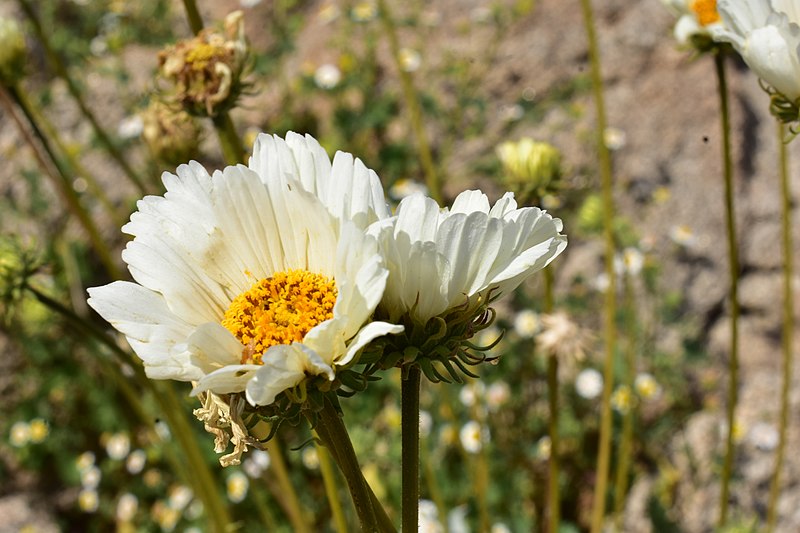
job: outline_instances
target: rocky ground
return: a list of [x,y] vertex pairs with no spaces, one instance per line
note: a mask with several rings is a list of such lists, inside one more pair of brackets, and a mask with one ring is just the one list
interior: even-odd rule
[[[679,290],[684,298],[684,321],[698,328],[725,384],[724,369],[729,351],[726,245],[722,194],[720,134],[716,78],[711,57],[692,59],[689,52],[679,49],[671,35],[672,18],[658,0],[605,0],[595,4],[603,64],[609,124],[624,134],[625,144],[613,153],[618,206],[635,224],[663,265],[664,290]],[[771,431],[777,426],[780,373],[781,266],[776,134],[767,99],[754,76],[741,64],[731,61],[729,67],[738,226],[741,245],[741,360],[740,407],[736,415],[743,430],[732,494],[734,512],[747,516],[764,516],[773,462]],[[548,140],[560,148],[579,181],[592,184],[595,156],[590,145],[594,110],[589,90],[577,94],[569,106],[551,106],[539,122],[521,121],[508,134],[502,113],[522,96],[548,94],[588,71],[583,23],[578,1],[540,0],[532,12],[514,23],[497,39],[490,28],[462,31],[481,1],[443,0],[426,4],[426,9],[440,14],[438,27],[405,36],[424,46],[425,63],[417,79],[446,58],[449,51],[474,59],[483,72],[483,82],[474,89],[487,98],[493,118],[482,136],[456,142],[445,165],[449,176],[459,176],[447,190],[452,193],[468,182],[484,183],[473,172],[475,158],[490,151],[499,140],[526,135]],[[724,400],[711,398],[707,409],[690,418],[674,439],[670,463],[677,469],[673,517],[687,533],[712,531],[719,485],[711,466],[721,449]],[[785,487],[779,505],[781,532],[800,531],[800,458],[790,445],[784,476]],[[291,73],[308,60],[318,64],[325,60],[329,30],[311,16],[286,67]],[[591,278],[602,270],[599,247],[573,239],[560,267],[561,284],[579,272]],[[151,50],[130,48],[123,59],[133,74],[126,94],[149,89],[149,71],[156,64]],[[647,532],[645,501],[656,480],[643,476],[632,489],[625,530]],[[110,126],[124,116],[113,104],[117,89],[89,79],[87,83]],[[266,93],[249,101],[248,110],[234,116],[239,124],[260,125],[276,112]],[[669,231],[680,224],[691,228],[694,243],[683,253],[677,253]],[[67,106],[60,120],[65,131],[79,141],[88,133],[76,127],[78,115]],[[222,16],[238,2],[200,2],[208,18]],[[21,144],[12,123],[0,121],[0,140],[4,147]],[[668,351],[680,348],[679,332],[665,330],[657,341]],[[0,169],[0,182],[5,192],[13,188],[14,161]],[[0,509],[26,509],[24,495],[0,499]],[[792,406],[796,414],[800,408],[800,375],[793,376]],[[255,16],[248,18],[248,32],[255,44],[270,37],[259,35]],[[797,206],[800,172],[793,170],[794,220],[800,220]],[[668,198],[652,202],[653,193],[664,186],[670,191]],[[792,423],[789,442],[800,443],[800,427]],[[789,146],[795,161],[800,161],[800,141]],[[795,283],[795,307],[800,310],[800,283]],[[795,263],[800,255],[800,235],[796,235]],[[265,2],[252,8],[254,14],[269,8]],[[310,2],[309,13],[318,11],[318,3]]]

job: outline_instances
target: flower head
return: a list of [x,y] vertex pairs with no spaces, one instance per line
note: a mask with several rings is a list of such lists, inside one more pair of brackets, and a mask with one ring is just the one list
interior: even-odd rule
[[230,406],[227,415],[209,408],[205,421],[218,430],[242,414],[239,404],[234,409],[233,396],[245,399],[250,406],[269,406],[279,397],[290,404],[302,404],[308,391],[336,389],[338,372],[355,363],[362,348],[378,336],[402,331],[402,326],[369,321],[381,298],[388,274],[374,238],[363,232],[367,225],[389,214],[377,175],[347,153],[337,153],[332,163],[315,139],[289,133],[286,140],[261,134],[248,166],[232,166],[210,174],[196,162],[179,167],[176,174],[164,173],[165,195],[145,197],[123,230],[135,237],[122,254],[136,283],[121,281],[90,289],[89,305],[127,337],[150,378],[196,382],[193,395],[208,391]]
[[721,26],[720,15],[716,8],[717,0],[661,0],[665,5],[678,19],[674,28],[674,35],[680,44],[690,44],[702,51],[714,44],[711,37],[713,31]]
[[505,182],[508,187],[516,191],[524,198],[535,196],[541,197],[556,186],[561,174],[561,155],[559,150],[550,144],[543,142],[537,142],[527,137],[515,142],[504,142],[495,149],[503,167]]
[[222,33],[207,28],[191,39],[181,41],[159,53],[159,74],[175,84],[175,97],[187,112],[196,115],[213,117],[235,105],[237,99],[243,88],[242,78],[248,57],[248,47],[244,32],[244,20],[242,11],[235,11],[226,17]]
[[732,43],[744,60],[757,75],[777,92],[779,97],[777,101],[773,98],[773,113],[786,122],[798,120],[800,101],[800,5],[794,0],[720,0],[718,8],[724,24],[714,29],[713,34],[715,39]]
[[512,291],[528,277],[548,264],[567,246],[566,236],[560,234],[562,223],[536,207],[518,208],[512,194],[506,194],[491,208],[485,194],[479,191],[465,191],[458,196],[451,209],[441,209],[434,200],[415,194],[402,200],[395,216],[372,226],[369,232],[377,236],[386,258],[389,277],[379,312],[391,322],[405,325],[405,334],[385,341],[394,345],[385,351],[381,366],[386,367],[418,363],[428,378],[435,381],[446,379],[431,363],[437,360],[455,380],[460,378],[450,370],[455,363],[464,372],[463,363],[472,364],[484,360],[467,350],[479,348],[468,341],[476,333],[490,324],[493,316],[489,306],[495,299]]

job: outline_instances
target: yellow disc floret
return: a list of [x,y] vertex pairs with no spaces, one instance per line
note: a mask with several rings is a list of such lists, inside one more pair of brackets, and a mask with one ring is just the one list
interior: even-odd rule
[[322,275],[302,270],[291,270],[276,273],[269,277],[258,281],[252,287],[235,298],[225,313],[222,325],[234,334],[245,346],[241,363],[262,364],[262,354],[268,348],[275,345],[302,341],[306,334],[314,327],[324,321],[333,318],[333,309],[336,301],[337,291],[334,281]]
[[696,15],[698,22],[701,26],[706,26],[720,21],[721,19],[716,7],[716,0],[694,0],[690,5],[691,9]]

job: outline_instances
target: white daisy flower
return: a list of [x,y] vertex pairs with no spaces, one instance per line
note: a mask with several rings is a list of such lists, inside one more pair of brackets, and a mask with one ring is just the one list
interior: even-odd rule
[[147,458],[146,451],[138,449],[131,452],[128,456],[126,462],[126,468],[129,473],[135,475],[141,473],[146,463]]
[[243,473],[237,471],[227,477],[226,484],[227,494],[230,501],[234,503],[239,503],[245,499],[249,489],[249,478]]
[[124,493],[118,500],[116,511],[116,519],[120,522],[129,522],[133,520],[138,510],[138,499],[133,493]]
[[333,89],[338,85],[342,78],[342,73],[338,67],[330,63],[326,63],[317,68],[314,74],[314,80],[317,86],[323,89]]
[[476,454],[484,447],[482,446],[490,441],[490,436],[489,429],[483,426],[477,421],[472,420],[463,425],[458,435],[462,446],[469,454]]
[[244,393],[250,405],[270,405],[279,394],[317,376],[333,382],[337,369],[355,362],[358,351],[379,335],[402,332],[402,326],[369,321],[382,296],[388,273],[379,254],[377,242],[362,231],[369,223],[390,216],[377,175],[348,153],[337,153],[332,162],[314,138],[288,133],[286,140],[261,134],[248,165],[231,166],[210,174],[196,161],[179,167],[176,174],[163,173],[166,195],[144,197],[123,231],[135,237],[122,254],[136,283],[121,281],[90,289],[89,305],[123,334],[142,361],[149,378],[197,382],[192,394],[208,391],[218,394]]
[[674,28],[674,35],[677,41],[682,44],[690,44],[695,37],[710,39],[713,31],[722,25],[716,6],[716,0],[662,0],[663,4],[678,18]]
[[586,368],[579,373],[575,380],[575,389],[578,395],[585,399],[595,399],[600,395],[603,389],[603,375],[595,369],[591,368]]
[[486,195],[478,190],[461,192],[450,209],[441,209],[435,201],[420,194],[411,195],[400,202],[396,216],[371,228],[384,248],[390,273],[382,305],[392,319],[397,319],[408,312],[421,323],[464,304],[466,298],[491,295],[495,297],[513,290],[529,276],[547,265],[566,247],[567,238],[560,234],[562,223],[536,207],[518,208],[512,193],[507,193],[491,208]]
[[130,439],[127,433],[123,432],[115,433],[109,436],[105,442],[106,452],[111,459],[118,460],[122,460],[126,458],[130,450]]
[[789,100],[794,101],[800,98],[800,4],[795,0],[720,0],[717,6],[724,25],[714,29],[713,33],[714,39],[731,42],[751,69],[763,80]]
[[524,309],[515,316],[513,325],[515,333],[521,338],[528,339],[534,337],[541,329],[541,321],[539,313],[531,309]]

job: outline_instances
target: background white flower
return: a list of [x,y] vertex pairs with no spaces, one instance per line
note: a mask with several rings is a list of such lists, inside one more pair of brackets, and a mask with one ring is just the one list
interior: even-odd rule
[[[337,153],[332,162],[314,138],[289,133],[286,140],[265,135],[258,137],[249,166],[231,166],[210,175],[196,161],[179,167],[176,175],[164,173],[165,195],[144,197],[123,231],[135,237],[122,254],[136,283],[120,281],[89,290],[89,305],[125,335],[151,378],[197,382],[193,394],[209,390],[218,394],[244,392],[252,405],[270,405],[278,394],[301,383],[308,375],[335,379],[335,367],[349,364],[361,348],[377,336],[402,331],[400,326],[379,322],[368,322],[382,295],[387,276],[376,241],[362,231],[369,223],[389,215],[378,177],[350,154]],[[259,317],[273,317],[260,325]]]
[[714,29],[713,35],[716,40],[731,42],[751,69],[763,80],[792,102],[800,98],[800,4],[795,0],[719,0],[718,9],[723,21],[723,25]]
[[662,0],[663,4],[678,18],[674,28],[674,35],[677,41],[682,44],[689,44],[694,36],[699,36],[711,37],[713,30],[721,26],[720,18],[715,5],[717,0]]
[[402,200],[395,217],[369,228],[377,236],[383,249],[390,274],[381,306],[393,321],[407,313],[422,323],[464,303],[466,298],[479,294],[497,296],[512,291],[529,276],[549,264],[567,245],[566,237],[560,234],[562,223],[536,207],[518,208],[512,193],[507,193],[492,208],[485,194],[476,190],[461,192],[450,209],[441,209],[434,200],[415,194]]

